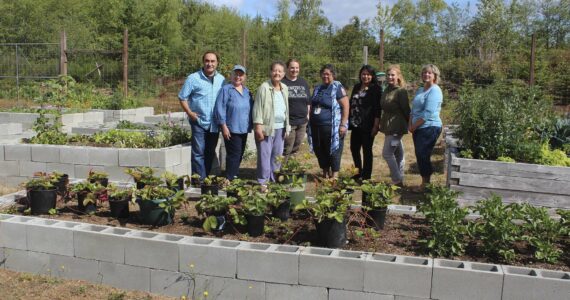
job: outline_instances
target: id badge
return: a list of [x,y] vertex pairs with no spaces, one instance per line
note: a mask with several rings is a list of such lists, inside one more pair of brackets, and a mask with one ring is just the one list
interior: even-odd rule
[[315,107],[314,114],[316,115],[320,114],[321,110],[320,106],[319,108],[318,106],[316,109]]

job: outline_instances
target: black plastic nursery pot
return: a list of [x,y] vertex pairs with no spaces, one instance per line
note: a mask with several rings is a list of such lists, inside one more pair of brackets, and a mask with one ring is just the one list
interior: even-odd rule
[[110,198],[109,200],[109,204],[112,217],[119,219],[125,219],[129,218],[129,198],[127,197],[122,199],[118,199]]
[[216,218],[217,224],[216,228],[211,229],[216,232],[219,232],[224,230],[227,223],[226,218],[226,216],[227,210],[220,210],[222,211],[217,211],[207,212],[206,216],[213,216]]
[[251,237],[255,237],[260,236],[262,235],[264,231],[265,215],[255,216],[257,215],[246,215],[247,224],[246,228],[248,233]]
[[184,178],[179,178],[178,180],[177,178],[176,184],[172,185],[167,185],[168,188],[176,192],[180,191],[185,189],[184,182]]
[[386,218],[387,208],[382,208],[384,209],[372,209],[367,211],[368,217],[367,215],[366,221],[368,226],[375,228],[376,230],[380,230],[384,229],[384,226]]
[[84,205],[84,201],[89,192],[79,192],[77,195],[78,205],[78,209],[83,212],[89,214],[94,213],[97,211],[97,207],[96,203],[91,202],[86,205]]
[[57,193],[63,196],[64,195],[66,194],[67,190],[67,186],[69,182],[69,175],[67,174],[63,174],[55,184],[55,186],[57,189]]
[[315,224],[319,242],[322,246],[332,248],[339,248],[345,245],[347,240],[346,236],[347,222],[345,218],[341,224],[334,219],[326,219],[322,221]]
[[135,181],[136,186],[136,190],[137,189],[139,190],[142,189],[147,185],[143,182],[139,181]]
[[98,183],[104,187],[107,187],[109,182],[109,179],[107,178],[104,178],[100,179],[93,179],[88,182],[95,184],[93,183]]
[[56,206],[57,192],[58,190],[54,188],[49,190],[29,190],[28,195],[31,214],[35,215],[44,214],[48,214],[50,209],[54,209]]
[[282,203],[277,207],[273,207],[273,216],[280,219],[282,221],[287,221],[290,217],[291,201],[288,199]]
[[201,187],[201,194],[203,195],[207,194],[218,195],[219,190],[219,186],[217,185],[206,185],[202,184]]
[[142,200],[138,199],[137,202],[140,208],[139,217],[142,224],[157,226],[161,226],[171,224],[173,223],[174,213],[170,214],[163,208],[159,207],[160,203],[167,201],[166,199],[146,200]]

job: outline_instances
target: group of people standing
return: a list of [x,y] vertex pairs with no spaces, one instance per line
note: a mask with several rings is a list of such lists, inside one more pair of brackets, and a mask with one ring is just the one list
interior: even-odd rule
[[217,72],[219,57],[215,52],[207,52],[202,56],[203,65],[202,69],[188,76],[179,94],[180,104],[189,117],[192,133],[192,172],[204,178],[210,173],[220,131],[226,147],[226,179],[231,180],[238,177],[239,168],[245,150],[248,133],[253,130],[257,149],[257,180],[261,185],[275,180],[274,175],[280,167],[277,157],[295,155],[307,134],[309,145],[317,158],[324,178],[335,178],[339,173],[345,134],[351,129],[350,146],[354,163],[359,172],[355,177],[363,180],[371,178],[373,162],[373,143],[378,131],[385,135],[382,155],[389,167],[392,183],[402,186],[404,177],[404,151],[402,140],[404,134],[412,132],[418,166],[422,179],[421,189],[430,182],[433,169],[430,159],[435,144],[441,132],[442,124],[439,115],[443,98],[439,85],[440,71],[435,65],[429,64],[422,68],[421,77],[423,86],[418,89],[410,105],[405,80],[398,65],[390,65],[386,72],[387,85],[383,87],[378,81],[376,72],[372,66],[364,65],[359,72],[359,82],[353,87],[350,98],[343,85],[337,80],[334,65],[326,64],[320,70],[321,83],[315,86],[312,93],[306,81],[300,77],[300,61],[291,58],[287,63],[275,62],[270,65],[269,79],[260,85],[254,97],[245,84],[247,73],[245,66],[235,65],[230,76],[230,83],[224,84],[224,77]]

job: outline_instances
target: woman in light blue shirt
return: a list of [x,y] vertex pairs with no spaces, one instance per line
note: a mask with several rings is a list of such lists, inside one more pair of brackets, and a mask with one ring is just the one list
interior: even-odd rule
[[439,116],[443,99],[442,91],[438,84],[440,77],[440,72],[437,66],[429,64],[422,67],[421,78],[424,86],[418,89],[412,102],[412,106],[409,127],[409,131],[412,132],[418,166],[422,179],[422,183],[418,191],[423,191],[426,185],[430,183],[431,176],[433,172],[433,167],[431,163],[431,157],[433,149],[442,129],[442,122]]
[[247,138],[248,133],[252,131],[252,113],[253,99],[251,93],[244,84],[246,77],[246,68],[240,65],[235,65],[232,71],[231,78],[231,83],[224,85],[217,97],[214,112],[214,120],[219,127],[225,142],[226,154],[226,178],[231,181],[238,176],[238,172],[246,146]]

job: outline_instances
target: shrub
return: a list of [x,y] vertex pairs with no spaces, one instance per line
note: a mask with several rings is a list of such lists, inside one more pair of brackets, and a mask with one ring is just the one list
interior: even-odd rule
[[467,232],[467,227],[464,223],[464,219],[468,214],[467,208],[459,208],[456,200],[459,193],[448,188],[432,185],[430,185],[426,203],[421,204],[419,209],[424,215],[428,224],[430,225],[431,235],[429,239],[419,240],[428,248],[431,255],[448,257],[460,255],[464,252],[466,243],[464,237]]
[[536,259],[550,263],[556,263],[562,252],[558,247],[557,244],[560,238],[566,234],[566,230],[562,222],[556,221],[550,217],[546,208],[540,207],[535,207],[527,203],[522,205],[522,209],[521,209],[525,223],[523,226],[526,232],[523,237],[535,250],[534,255]]
[[459,126],[456,132],[461,139],[463,147],[471,151],[473,158],[495,160],[499,157],[509,157],[517,161],[533,163],[539,162],[542,145],[545,141],[544,133],[552,131],[552,102],[544,96],[540,89],[523,86],[509,85],[498,83],[485,88],[476,88],[468,84],[460,91],[460,100],[455,109],[456,121]]

